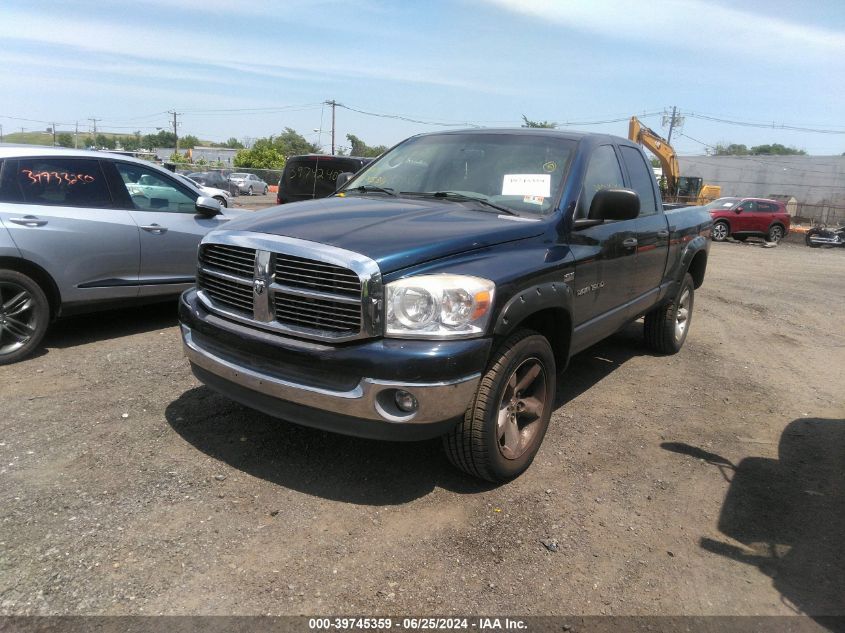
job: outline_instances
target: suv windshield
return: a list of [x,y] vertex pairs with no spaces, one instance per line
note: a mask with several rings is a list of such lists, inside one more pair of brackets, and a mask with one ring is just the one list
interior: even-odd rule
[[412,138],[385,154],[344,187],[345,195],[386,195],[381,190],[400,195],[428,195],[465,202],[467,198],[477,198],[520,214],[549,214],[559,196],[575,145],[575,141],[550,135],[523,134],[448,133]]
[[740,202],[740,198],[727,197],[725,198],[720,198],[705,205],[704,204],[704,208],[711,210],[727,210],[733,208],[736,204]]

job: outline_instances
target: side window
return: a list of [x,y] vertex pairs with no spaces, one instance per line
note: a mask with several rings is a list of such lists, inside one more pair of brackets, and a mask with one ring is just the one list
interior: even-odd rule
[[776,211],[776,207],[769,203],[761,202],[757,202],[757,211],[767,213],[772,213]]
[[196,213],[196,200],[192,193],[156,171],[143,166],[129,163],[116,162],[115,166],[123,181],[135,209],[144,210],[184,213]]
[[620,146],[621,153],[628,170],[633,190],[638,193],[640,200],[640,216],[652,215],[657,213],[657,205],[654,190],[654,178],[652,170],[646,163],[640,151],[634,148],[626,146]]
[[[112,198],[98,160],[92,159],[62,158],[22,158],[16,161],[9,161],[3,172],[1,191],[4,200],[28,204],[101,208],[112,207]],[[16,163],[16,167],[8,169]]]
[[602,145],[595,149],[591,157],[586,172],[578,207],[577,217],[584,218],[588,216],[590,205],[596,192],[603,189],[624,187],[621,169],[612,145]]
[[757,203],[752,200],[745,200],[738,206],[741,206],[745,212],[754,212],[758,210]]

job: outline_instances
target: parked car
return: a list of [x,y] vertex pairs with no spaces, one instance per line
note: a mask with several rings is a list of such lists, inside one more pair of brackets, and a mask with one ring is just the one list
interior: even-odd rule
[[204,186],[230,191],[230,182],[227,176],[222,171],[206,171],[204,172],[196,172],[187,174],[188,177]]
[[571,357],[643,315],[645,345],[661,354],[678,353],[688,335],[696,290],[704,280],[712,221],[700,206],[664,213],[657,183],[640,146],[613,136],[536,129],[476,130],[424,134],[404,141],[359,172],[334,196],[282,206],[241,218],[205,237],[200,245],[197,287],[183,294],[179,309],[185,351],[196,376],[211,388],[254,409],[298,423],[352,435],[409,440],[443,436],[447,456],[459,469],[491,481],[505,481],[525,471],[538,451],[555,405],[556,375]]
[[266,195],[269,190],[267,183],[254,174],[236,172],[229,175],[229,181],[235,184],[240,192],[249,195],[261,194]]
[[714,223],[712,239],[718,242],[725,241],[729,236],[742,242],[752,236],[762,237],[771,242],[778,242],[787,235],[790,229],[790,216],[783,203],[775,200],[756,198],[723,197],[702,207],[708,210]]
[[281,204],[317,198],[322,198],[331,195],[337,188],[336,182],[339,175],[345,172],[355,173],[371,162],[373,158],[312,154],[288,157],[278,185],[277,204]]
[[53,319],[69,314],[176,296],[195,282],[197,245],[203,236],[243,211],[223,210],[221,204],[171,172],[142,160],[107,153],[34,147],[0,147],[0,365],[22,359],[37,347]]
[[224,207],[228,207],[231,201],[231,197],[228,191],[212,187],[205,186],[198,182],[187,176],[179,175],[182,178],[199,190],[204,195],[216,199]]

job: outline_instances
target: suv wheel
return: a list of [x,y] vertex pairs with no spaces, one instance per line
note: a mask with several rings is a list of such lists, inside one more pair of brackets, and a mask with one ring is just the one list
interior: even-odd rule
[[722,242],[726,240],[729,234],[729,228],[726,222],[720,222],[715,223],[712,228],[711,234],[713,241]]
[[779,242],[783,238],[784,234],[784,230],[782,226],[777,224],[770,227],[767,236],[767,241],[772,242]]
[[515,478],[528,468],[539,449],[547,429],[555,400],[556,374],[554,354],[547,338],[531,330],[520,329],[505,340],[493,355],[488,369],[481,379],[475,400],[455,429],[443,438],[447,456],[455,466],[472,475],[497,483]]
[[49,303],[41,287],[29,277],[16,271],[0,270],[0,365],[16,362],[30,354],[40,343],[47,330],[50,316]]
[[656,307],[646,314],[644,320],[644,334],[646,345],[654,351],[663,354],[675,354],[682,348],[688,333],[692,315],[694,302],[694,283],[691,275],[687,272],[674,299],[667,304]]

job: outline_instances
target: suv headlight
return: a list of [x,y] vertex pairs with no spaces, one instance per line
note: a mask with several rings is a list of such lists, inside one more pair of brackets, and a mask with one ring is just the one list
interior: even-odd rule
[[477,277],[447,274],[418,275],[386,284],[386,336],[402,338],[466,338],[484,334],[492,309],[495,284],[491,281]]

